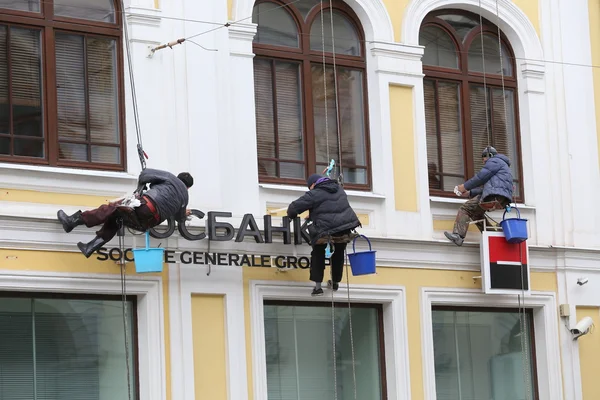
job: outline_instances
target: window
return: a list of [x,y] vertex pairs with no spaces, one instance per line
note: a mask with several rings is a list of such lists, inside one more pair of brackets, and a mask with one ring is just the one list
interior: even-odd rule
[[[122,305],[120,297],[70,297],[59,295],[34,295],[1,293],[0,302],[0,400],[44,400],[67,399],[96,400],[106,399],[125,400],[129,398],[127,392],[127,373],[124,340]],[[128,314],[128,338],[130,352],[131,398],[138,399],[134,358],[137,352],[137,345],[134,340],[135,300],[127,300]]]
[[[321,4],[319,0],[306,0],[294,1],[283,7],[287,1],[259,0],[253,10],[253,22],[259,25],[254,41],[254,74],[259,175],[261,181],[304,185],[309,174],[322,171],[334,158],[338,167],[341,163],[345,186],[356,189],[368,189],[370,185],[368,138],[368,120],[366,106],[366,86],[364,36],[357,18],[345,4],[334,1],[332,10],[328,1],[323,2],[323,39],[321,21]],[[323,69],[323,49],[325,49],[326,67]],[[332,17],[335,42],[332,38],[331,21]],[[334,43],[335,47],[335,72],[333,67]],[[341,148],[338,139],[338,122],[341,139]]]
[[[334,397],[333,336],[331,304],[317,304],[272,302],[264,302],[268,400],[330,399]],[[382,306],[353,304],[351,309],[355,359],[357,398],[373,400],[386,399],[383,339]],[[337,399],[354,399],[354,385],[352,365],[352,352],[348,309],[347,305],[338,304],[335,309]]]
[[[470,178],[483,167],[481,151],[490,144],[510,159],[517,201],[523,199],[521,156],[519,134],[516,70],[513,52],[506,38],[502,35],[502,58],[501,62],[497,27],[484,19],[483,25],[479,25],[479,18],[471,13],[444,11],[431,14],[425,19],[420,32],[420,44],[424,46],[423,67],[425,75],[424,86],[429,185],[431,195],[454,196],[452,188]],[[502,77],[504,77],[504,95],[502,88]],[[485,91],[484,86],[484,59],[485,63]],[[482,56],[482,38],[484,51]]]
[[125,164],[123,103],[122,99],[121,34],[120,19],[112,0],[30,0],[18,1],[0,0],[0,162],[13,162],[114,170],[123,170]]
[[500,400],[529,399],[534,400],[538,398],[533,344],[533,316],[531,310],[526,311],[525,317],[516,310],[494,309],[473,309],[442,307],[434,307],[432,312],[433,326],[436,390],[437,400],[466,400],[491,399]]

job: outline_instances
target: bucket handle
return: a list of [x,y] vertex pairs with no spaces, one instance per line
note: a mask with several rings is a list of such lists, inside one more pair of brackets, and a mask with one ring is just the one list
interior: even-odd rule
[[[519,212],[518,208],[514,207],[515,211],[516,209],[517,214],[517,218],[520,219],[520,210]],[[505,209],[503,216],[503,220],[505,220],[505,216],[507,211]]]
[[149,230],[146,230],[145,237],[146,249],[149,249],[150,245],[150,235]]
[[353,253],[356,253],[355,248],[355,243],[358,238],[361,237],[367,240],[367,241],[369,245],[369,251],[372,251],[371,247],[371,243],[369,239],[365,236],[364,235],[360,235],[356,237],[355,237],[353,241]]

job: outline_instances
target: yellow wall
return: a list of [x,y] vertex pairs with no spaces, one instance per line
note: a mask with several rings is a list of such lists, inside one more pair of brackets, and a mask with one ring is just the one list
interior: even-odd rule
[[0,201],[19,202],[41,204],[68,205],[87,207],[95,207],[105,203],[113,199],[114,198],[103,196],[96,196],[46,192],[42,192],[26,190],[20,190],[4,188],[0,188]]
[[[481,280],[473,280],[473,276],[478,274],[474,271],[461,271],[431,270],[404,268],[383,268],[379,267],[376,275],[358,277],[350,276],[350,284],[403,285],[406,289],[407,319],[410,372],[410,382],[413,399],[423,399],[424,397],[421,345],[421,324],[420,295],[421,287],[471,288],[481,288]],[[253,400],[252,363],[252,353],[249,294],[249,281],[254,280],[308,281],[308,270],[293,270],[283,273],[271,268],[244,268],[243,272],[244,278],[245,316],[249,399]],[[539,273],[535,272],[531,274],[532,290],[539,291],[557,291],[556,277],[554,273]],[[308,291],[306,299],[310,300]],[[518,303],[515,299],[515,308]],[[345,275],[343,281],[347,281]],[[324,275],[328,276],[329,272]]]
[[[600,0],[588,0],[590,34],[591,42],[592,65],[596,66],[600,65]],[[595,99],[596,131],[598,151],[599,161],[600,162],[600,68],[592,68],[593,78],[593,83]]]
[[[600,354],[600,340],[597,331],[591,334],[578,338],[581,378],[583,400],[591,400],[600,399],[600,385],[598,384],[597,361]],[[576,318],[578,321],[585,317],[590,317],[594,320],[595,328],[600,327],[600,308],[596,307],[577,307]]]
[[226,344],[225,340],[227,333],[225,327],[225,312],[224,295],[192,295],[192,321],[195,387],[196,399],[227,400]]
[[539,4],[538,0],[513,0],[516,6],[520,8],[527,17],[534,27],[539,37],[541,37],[540,25],[539,8]]
[[413,88],[407,87],[390,85],[389,90],[391,117],[392,151],[394,179],[395,206],[396,210],[414,212],[418,212],[415,155],[415,142],[413,101]]

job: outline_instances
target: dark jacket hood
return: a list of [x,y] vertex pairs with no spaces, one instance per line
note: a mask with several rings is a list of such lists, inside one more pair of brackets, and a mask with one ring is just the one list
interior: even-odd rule
[[339,190],[340,186],[337,182],[330,179],[328,179],[316,185],[315,186],[313,190],[324,190],[328,192],[329,193],[335,193]]

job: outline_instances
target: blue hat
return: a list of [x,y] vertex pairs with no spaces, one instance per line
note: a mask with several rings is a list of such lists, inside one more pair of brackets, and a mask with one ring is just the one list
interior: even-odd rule
[[309,188],[314,184],[320,179],[324,177],[323,176],[319,174],[312,174],[307,180],[307,187]]

